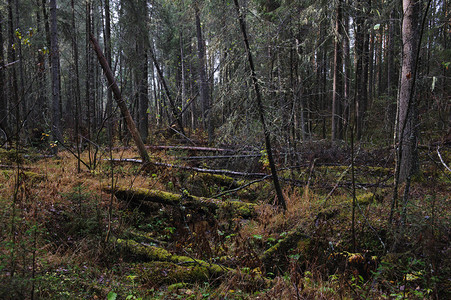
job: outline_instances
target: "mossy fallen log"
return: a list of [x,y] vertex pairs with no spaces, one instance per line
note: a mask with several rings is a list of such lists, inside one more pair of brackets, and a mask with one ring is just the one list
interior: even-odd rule
[[[114,190],[114,194],[119,199],[132,202],[147,201],[176,206],[183,206],[189,208],[201,208],[213,211],[220,209],[232,210],[235,214],[246,218],[254,215],[254,210],[255,204],[238,201],[224,201],[211,199],[189,195],[188,193],[178,194],[171,193],[159,190],[153,190],[141,188],[133,188],[116,186]],[[111,187],[105,187],[104,190],[111,193],[113,191]]]
[[270,280],[260,275],[242,273],[238,270],[186,256],[173,255],[165,249],[153,246],[141,244],[133,240],[129,240],[117,239],[116,242],[123,251],[127,251],[135,259],[145,261],[136,265],[135,270],[141,282],[150,284],[155,286],[168,285],[180,282],[188,283],[203,282],[220,277],[224,275],[240,275],[245,282],[247,286],[252,286],[256,288],[268,288],[271,282]]
[[289,232],[283,237],[273,246],[266,250],[260,257],[260,259],[264,264],[267,270],[272,270],[274,265],[283,264],[282,260],[285,260],[286,258],[285,254],[289,253],[293,248],[296,248],[296,252],[304,257],[300,257],[302,260],[307,255],[310,247],[311,239],[308,235],[304,234],[303,229],[299,227]]

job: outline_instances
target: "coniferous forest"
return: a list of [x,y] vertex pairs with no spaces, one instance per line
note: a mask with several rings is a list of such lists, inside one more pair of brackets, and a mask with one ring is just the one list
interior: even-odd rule
[[450,226],[451,186],[451,2],[444,0],[93,0],[1,0],[0,11],[0,299],[449,299],[451,295]]

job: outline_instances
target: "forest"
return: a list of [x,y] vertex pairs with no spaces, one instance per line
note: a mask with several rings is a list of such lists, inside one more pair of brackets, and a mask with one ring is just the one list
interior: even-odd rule
[[451,299],[451,69],[451,14],[448,0],[69,0],[0,0],[0,282],[0,299]]

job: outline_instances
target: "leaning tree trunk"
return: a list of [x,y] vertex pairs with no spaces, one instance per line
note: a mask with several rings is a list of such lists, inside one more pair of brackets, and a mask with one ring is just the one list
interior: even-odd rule
[[102,51],[97,41],[94,36],[90,33],[90,40],[97,55],[99,62],[101,65],[109,84],[111,87],[116,101],[125,119],[128,128],[138,148],[138,150],[143,161],[143,163],[148,163],[150,160],[144,144],[128,109],[123,99],[119,88],[114,78],[114,76]]
[[277,199],[276,204],[280,206],[286,211],[286,204],[280,185],[274,161],[272,153],[270,132],[266,125],[264,116],[262,100],[260,89],[256,75],[252,54],[250,50],[249,42],[247,36],[245,22],[239,6],[238,0],[234,0],[235,5],[238,15],[239,23],[241,31],[243,36],[243,40],[245,45],[248,60],[251,71],[251,75],[257,101],[257,106],[261,124],[263,128],[268,159],[271,170],[275,191],[276,189]]

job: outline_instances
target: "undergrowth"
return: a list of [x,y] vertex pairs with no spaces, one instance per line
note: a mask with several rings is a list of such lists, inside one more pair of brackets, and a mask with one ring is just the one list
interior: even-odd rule
[[[101,189],[111,183],[111,170],[116,185],[162,190],[189,196],[190,190],[197,191],[208,197],[234,187],[231,181],[221,178],[197,177],[195,172],[158,167],[143,169],[137,165],[120,163],[113,166],[107,161],[99,160],[96,169],[77,172],[77,162],[69,153],[61,152],[59,158],[47,158],[31,162],[23,160],[7,160],[17,168],[0,173],[0,204],[2,220],[0,227],[0,299],[293,299],[424,299],[444,299],[449,297],[450,254],[449,249],[449,176],[435,164],[425,162],[424,173],[412,183],[406,223],[400,223],[401,206],[396,209],[394,225],[388,223],[392,196],[388,180],[393,172],[385,166],[357,166],[357,181],[369,184],[357,190],[356,249],[352,245],[351,222],[352,198],[347,167],[321,166],[285,173],[296,185],[286,184],[284,191],[288,209],[284,213],[271,205],[275,196],[269,183],[259,182],[246,188],[245,195],[252,195],[251,201],[258,204],[253,218],[242,219],[226,208],[215,213],[198,207],[165,205],[160,203],[124,201],[113,197],[111,217],[107,214],[111,196]],[[148,262],[123,249],[114,241],[118,238],[133,240],[144,246],[164,249],[174,257],[187,257],[191,260],[219,266],[229,271],[219,276],[208,276],[200,281],[174,282],[156,285],[144,277],[137,267]],[[170,162],[177,159],[177,153],[154,152],[153,160]],[[114,157],[136,157],[130,149],[113,152]],[[239,192],[222,195],[221,201],[237,199]],[[179,262],[176,267],[190,274],[190,267]],[[170,268],[160,263],[162,276],[168,276]],[[257,277],[271,282],[266,286],[254,283]],[[23,172],[22,167],[41,176],[34,177]],[[249,181],[237,181],[242,185]],[[14,157],[7,153],[6,158]]]

